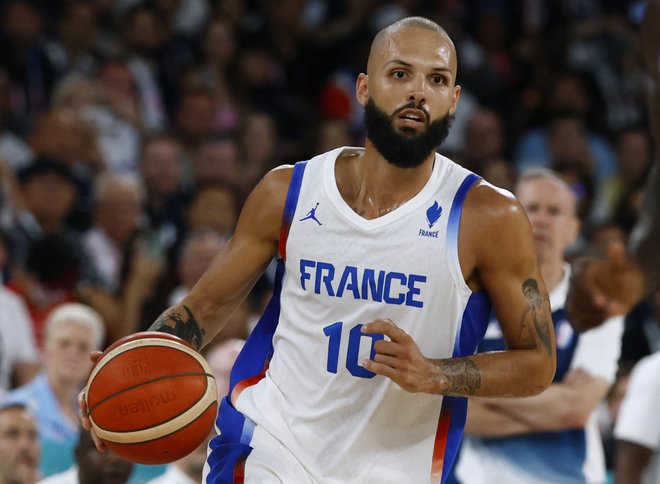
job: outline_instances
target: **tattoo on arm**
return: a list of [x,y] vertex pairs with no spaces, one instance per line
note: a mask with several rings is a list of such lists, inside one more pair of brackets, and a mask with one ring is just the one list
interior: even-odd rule
[[441,393],[445,395],[454,396],[472,396],[481,386],[481,371],[473,360],[469,358],[464,357],[460,358],[452,358],[439,361],[438,366],[444,376],[447,380],[447,389]]
[[[197,350],[201,349],[203,337],[206,333],[204,329],[200,327],[196,320],[189,307],[185,305],[169,310],[158,318],[158,319],[149,329],[155,331],[159,331],[177,336],[188,342]],[[180,308],[183,308],[185,315],[181,314]]]
[[552,352],[552,340],[550,332],[551,323],[547,320],[547,316],[543,313],[543,299],[539,290],[537,281],[534,279],[528,279],[522,283],[522,291],[529,302],[530,306],[523,315],[521,323],[521,331],[528,329],[527,324],[528,315],[531,317],[534,327],[543,345],[550,355]]

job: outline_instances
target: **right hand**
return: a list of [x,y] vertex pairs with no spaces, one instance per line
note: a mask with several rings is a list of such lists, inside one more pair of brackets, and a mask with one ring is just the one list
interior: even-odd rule
[[[101,439],[97,437],[92,428],[90,418],[89,420],[87,405],[85,397],[85,388],[78,394],[77,403],[81,410],[80,414],[79,414],[82,426],[85,430],[89,431],[91,435],[96,447],[99,452],[103,452],[106,448],[105,444],[103,443]],[[90,358],[92,361],[94,367],[101,358],[103,353],[100,351],[95,351],[90,354]]]
[[618,241],[609,246],[606,259],[580,259],[573,265],[573,269],[567,303],[567,310],[571,322],[578,331],[586,331],[600,325],[608,318],[627,314],[643,297],[646,289],[643,274],[631,259],[627,257],[624,245]]

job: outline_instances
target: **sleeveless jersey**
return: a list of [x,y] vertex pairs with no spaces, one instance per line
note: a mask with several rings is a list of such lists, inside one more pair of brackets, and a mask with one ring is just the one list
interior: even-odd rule
[[[341,197],[335,178],[335,159],[345,151],[358,152],[359,148],[340,148],[295,165],[285,209],[274,294],[270,304],[246,344],[232,371],[230,397],[222,402],[218,422],[224,438],[248,444],[255,425],[269,433],[296,457],[314,482],[333,483],[414,483],[443,482],[455,457],[465,423],[466,399],[406,392],[389,379],[366,370],[360,363],[374,354],[373,343],[384,336],[361,334],[361,325],[376,319],[390,319],[412,337],[426,357],[435,359],[472,354],[486,329],[491,306],[485,292],[472,292],[465,283],[458,261],[458,231],[464,197],[479,177],[437,153],[431,176],[419,194],[389,213],[370,221],[355,213]],[[210,455],[211,470],[206,482],[221,474]]]

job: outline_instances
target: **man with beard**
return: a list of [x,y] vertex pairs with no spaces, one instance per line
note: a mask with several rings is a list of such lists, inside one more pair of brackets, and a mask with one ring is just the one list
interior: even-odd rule
[[[150,329],[176,334],[200,348],[212,340],[273,258],[277,257],[276,281],[271,302],[232,368],[229,396],[222,401],[217,421],[222,434],[211,441],[205,482],[329,482],[415,483],[444,480],[456,455],[465,418],[467,396],[525,396],[540,392],[551,382],[555,364],[554,336],[545,286],[536,263],[533,239],[523,210],[511,195],[496,189],[434,151],[444,138],[459,100],[460,87],[456,85],[457,60],[453,42],[438,24],[415,16],[397,22],[378,33],[373,42],[366,73],[358,76],[355,96],[366,109],[367,138],[364,148],[342,147],[291,167],[277,168],[265,176],[246,201],[235,232],[188,297],[162,314]],[[487,324],[492,303],[503,326],[509,351],[471,356]],[[522,290],[536,281],[538,296],[527,298]]]

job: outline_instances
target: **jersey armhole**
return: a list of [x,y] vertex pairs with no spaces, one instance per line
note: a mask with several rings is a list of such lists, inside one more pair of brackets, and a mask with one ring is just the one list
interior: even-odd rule
[[307,161],[295,163],[293,168],[293,172],[286,199],[281,228],[278,247],[278,257],[286,262],[286,245],[293,217],[296,209],[303,177]]
[[446,243],[448,258],[448,263],[452,279],[456,287],[462,295],[468,296],[473,292],[466,283],[463,276],[458,255],[458,249],[459,229],[463,206],[468,192],[482,177],[470,172],[464,179],[456,193],[453,200],[449,216],[446,239]]

